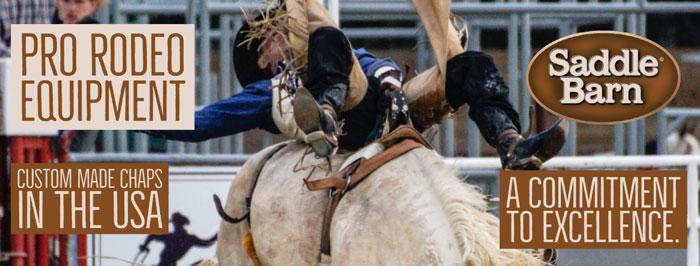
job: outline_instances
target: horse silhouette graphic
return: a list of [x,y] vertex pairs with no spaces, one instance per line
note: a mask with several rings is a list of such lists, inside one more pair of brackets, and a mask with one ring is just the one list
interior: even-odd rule
[[216,234],[208,239],[201,239],[198,237],[189,233],[184,227],[190,223],[189,218],[178,212],[174,212],[171,217],[171,222],[175,228],[171,233],[164,235],[148,235],[143,244],[139,245],[139,251],[136,255],[133,261],[136,262],[141,257],[139,263],[143,263],[150,250],[148,246],[151,241],[159,241],[163,243],[164,247],[160,255],[160,260],[157,265],[169,266],[174,265],[193,247],[207,247],[213,245],[217,238]]

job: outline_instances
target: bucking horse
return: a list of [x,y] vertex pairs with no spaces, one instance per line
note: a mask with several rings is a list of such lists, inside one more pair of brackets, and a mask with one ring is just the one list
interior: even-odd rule
[[[444,163],[441,156],[409,129],[401,128],[399,133],[392,134],[354,154],[338,154],[332,157],[330,168],[335,169],[356,168],[344,175],[335,174],[337,181],[327,177],[333,175],[325,159],[315,158],[305,143],[290,141],[269,147],[259,152],[244,164],[231,184],[224,208],[219,211],[223,218],[218,233],[217,256],[219,265],[380,265],[398,263],[405,265],[531,265],[543,264],[538,252],[499,248],[498,235],[499,231],[498,218],[488,212],[485,196],[455,176],[455,169]],[[336,182],[340,186],[312,191],[308,189],[343,180],[351,186]],[[362,162],[357,166],[340,167],[351,162]],[[383,163],[373,169],[362,165]],[[335,196],[341,193],[343,198],[334,201]]]

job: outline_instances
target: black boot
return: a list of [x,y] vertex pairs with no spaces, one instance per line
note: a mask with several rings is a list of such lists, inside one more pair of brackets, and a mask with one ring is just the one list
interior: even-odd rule
[[559,121],[549,129],[539,134],[529,138],[520,135],[519,115],[508,101],[509,89],[490,56],[481,52],[467,51],[450,59],[447,63],[446,92],[446,100],[451,107],[456,110],[466,103],[469,107],[469,116],[477,125],[482,135],[490,145],[497,149],[504,169],[540,169],[543,163],[557,154],[563,146],[568,129],[568,123]]
[[336,84],[323,91],[317,101],[309,91],[303,88],[297,89],[293,103],[295,121],[299,127],[306,135],[305,142],[311,145],[313,151],[320,157],[327,157],[332,155],[337,151],[338,145],[338,138],[340,131],[337,114],[340,110],[347,94],[347,86],[343,84]]
[[499,134],[496,147],[500,157],[503,169],[526,170],[537,170],[541,169],[543,163],[558,154],[565,142],[568,129],[568,122],[558,119],[550,128],[534,136],[528,138],[521,135],[514,129],[508,129]]

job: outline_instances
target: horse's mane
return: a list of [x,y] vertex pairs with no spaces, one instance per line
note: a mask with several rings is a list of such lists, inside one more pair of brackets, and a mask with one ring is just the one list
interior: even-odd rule
[[456,177],[455,170],[444,163],[441,156],[432,151],[422,149],[413,152],[427,153],[420,155],[424,163],[424,171],[426,175],[431,177],[430,182],[448,217],[461,251],[464,265],[530,265],[543,264],[536,254],[524,250],[504,249],[499,248],[499,219],[488,212],[488,208],[485,196],[472,185],[463,182]]

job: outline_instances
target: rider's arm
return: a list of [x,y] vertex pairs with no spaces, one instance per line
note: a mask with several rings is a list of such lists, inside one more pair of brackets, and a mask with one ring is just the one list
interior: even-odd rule
[[378,58],[363,48],[355,49],[354,52],[355,56],[357,57],[361,67],[367,76],[372,76],[378,78],[384,74],[388,72],[393,72],[401,74],[400,68],[398,66],[394,61],[389,58]]
[[207,106],[200,110],[195,112],[195,130],[168,130],[144,131],[151,135],[173,140],[192,142],[198,142],[219,137],[232,135],[253,129],[259,128],[275,134],[280,133],[272,119],[271,111],[272,105],[272,92],[269,88],[271,82],[267,80],[252,83],[244,88],[243,91],[232,96]]
[[406,124],[409,119],[408,112],[408,107],[405,95],[402,89],[402,74],[395,62],[390,59],[380,59],[363,49],[359,49],[354,51],[366,76],[376,78],[379,83],[380,94],[385,96],[380,102],[380,108],[388,108],[390,114],[385,118],[391,130],[402,124]]

